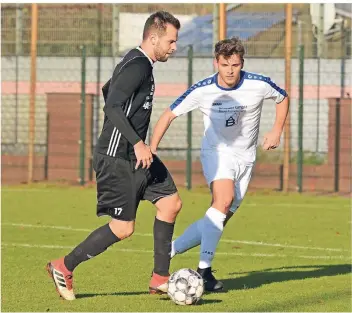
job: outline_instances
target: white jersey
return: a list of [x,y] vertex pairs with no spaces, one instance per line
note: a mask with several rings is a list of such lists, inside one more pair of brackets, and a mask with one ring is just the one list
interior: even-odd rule
[[250,164],[255,162],[261,112],[264,99],[273,99],[276,103],[280,103],[287,95],[285,91],[279,87],[267,77],[257,74],[241,71],[239,84],[232,88],[225,88],[218,85],[218,73],[198,82],[191,87],[170,106],[171,111],[177,116],[182,115],[194,109],[199,108],[203,114],[204,126],[204,134],[202,142],[202,151],[209,150],[213,150],[222,151],[238,157],[245,163]]

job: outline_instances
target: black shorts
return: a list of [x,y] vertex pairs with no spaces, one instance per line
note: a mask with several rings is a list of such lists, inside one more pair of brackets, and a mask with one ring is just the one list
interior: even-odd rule
[[116,219],[128,221],[135,220],[138,205],[141,200],[147,200],[155,204],[159,199],[176,193],[177,189],[173,180],[166,167],[158,157],[154,155],[152,164],[149,169],[140,168],[135,170],[135,161],[130,161],[119,158],[115,158],[95,152],[93,156],[93,167],[96,173],[97,193],[97,216],[108,215]]

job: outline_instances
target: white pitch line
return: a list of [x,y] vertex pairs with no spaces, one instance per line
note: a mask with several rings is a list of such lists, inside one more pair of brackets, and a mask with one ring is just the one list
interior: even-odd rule
[[[33,244],[13,243],[4,243],[4,242],[0,244],[3,246],[21,247],[28,248],[35,248],[54,249],[73,249],[74,247],[75,246],[71,246],[51,245],[47,245]],[[150,250],[149,250],[129,249],[113,249],[114,251],[127,252],[136,252],[140,253],[142,252],[147,253],[151,253],[154,251]]]
[[[290,245],[275,243],[269,243],[253,241],[234,240],[228,239],[221,239],[222,242],[227,243],[238,243],[250,245],[269,246],[274,247],[278,247],[294,249],[317,250],[324,251],[347,252],[350,250],[335,248],[312,247],[302,246]],[[0,225],[7,226],[25,227],[30,228],[43,228],[74,231],[85,232],[91,232],[92,229],[73,228],[69,226],[61,226],[39,225],[28,224],[16,223],[3,223]],[[147,233],[134,233],[133,236],[153,237],[153,234]]]
[[220,241],[231,243],[239,243],[253,245],[259,245],[266,246],[279,247],[297,249],[309,249],[314,250],[329,251],[333,251],[340,252],[347,251],[349,250],[335,248],[331,248],[313,247],[301,246],[289,245],[281,244],[269,243],[261,242],[247,241],[237,240],[223,239]]
[[[297,207],[316,208],[321,208],[325,205],[324,204],[310,203],[297,203],[293,205],[290,203],[271,203],[266,205],[273,207]],[[339,205],[338,207],[330,208],[325,206],[324,209],[335,210],[344,209],[348,209],[351,207],[348,205]],[[240,206],[246,207],[244,206],[253,207],[262,207],[263,205],[264,204],[250,203],[244,203]]]
[[[49,189],[51,188],[45,189],[40,189],[34,188],[30,189],[22,188],[18,188],[12,189],[2,188],[1,192],[45,192],[43,193],[52,192],[67,190],[74,190],[69,188],[65,189],[66,188],[58,189]],[[90,189],[85,189],[88,190]]]
[[44,228],[61,230],[65,230],[83,232],[89,232],[93,230],[91,229],[77,228],[73,228],[69,226],[59,226],[41,225],[28,224],[20,223],[3,223],[0,225],[9,226],[23,227],[30,228]]
[[2,242],[1,245],[7,247],[7,246],[11,247],[18,247],[31,248],[35,248],[52,249],[71,249],[75,248],[72,246],[68,246],[52,245],[47,245],[29,244],[9,243],[8,243]]
[[[317,256],[297,255],[273,254],[252,253],[220,252],[216,252],[217,255],[230,256],[258,257],[273,257],[278,258],[276,257],[283,258],[292,257],[308,259],[331,259],[348,260],[352,259],[345,256],[339,255],[341,256]],[[3,242],[0,247],[17,247],[26,248],[61,249],[73,249],[73,246],[48,245],[33,244],[13,243],[9,243]],[[125,249],[113,248],[109,251],[121,252],[134,253],[153,253],[153,250],[135,249]],[[199,254],[199,252],[188,251],[187,254]]]
[[[14,226],[32,228],[44,228],[61,230],[65,230],[83,232],[89,232],[93,231],[93,229],[75,228],[73,228],[69,226],[61,226],[41,225],[27,224],[17,223],[3,223],[0,225],[9,226]],[[133,233],[134,236],[142,236],[149,237],[153,236],[153,234],[145,233],[147,234],[141,233]]]

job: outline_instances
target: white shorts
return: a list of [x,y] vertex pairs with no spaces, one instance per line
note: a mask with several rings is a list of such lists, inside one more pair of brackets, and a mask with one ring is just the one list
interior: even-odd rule
[[254,165],[252,164],[246,165],[236,157],[227,153],[216,151],[201,151],[201,161],[204,175],[207,182],[209,186],[213,181],[223,179],[232,179],[235,183],[235,189],[234,191],[235,199],[230,209],[230,211],[234,213],[240,205],[247,191],[249,183],[251,178]]

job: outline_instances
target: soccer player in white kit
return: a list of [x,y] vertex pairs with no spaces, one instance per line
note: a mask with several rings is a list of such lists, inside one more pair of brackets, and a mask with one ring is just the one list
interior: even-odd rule
[[162,138],[171,123],[175,118],[195,109],[199,109],[203,113],[204,125],[204,134],[201,146],[201,159],[204,175],[212,193],[212,205],[206,212],[203,218],[190,225],[180,237],[173,241],[171,256],[182,253],[200,244],[200,260],[197,271],[201,274],[205,281],[205,290],[210,291],[217,291],[223,289],[223,283],[215,279],[212,273],[211,264],[225,225],[240,205],[248,188],[256,158],[256,152],[263,101],[270,98],[276,102],[276,117],[271,131],[264,136],[263,146],[264,150],[274,149],[278,147],[289,107],[287,93],[268,78],[260,74],[249,73],[243,70],[245,49],[238,37],[220,41],[215,46],[215,55],[214,64],[219,72],[195,84],[176,100],[170,107],[165,110],[155,126],[150,146],[154,154]]

